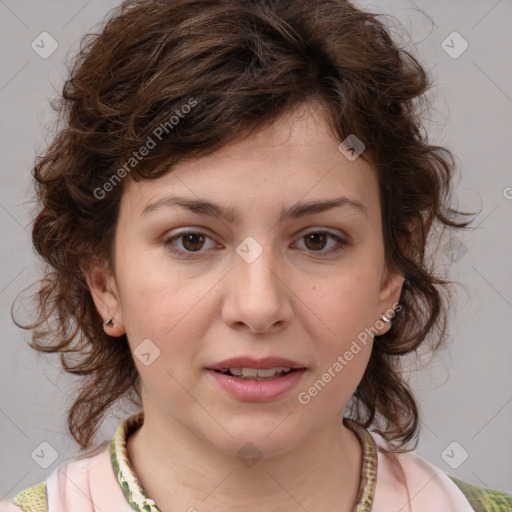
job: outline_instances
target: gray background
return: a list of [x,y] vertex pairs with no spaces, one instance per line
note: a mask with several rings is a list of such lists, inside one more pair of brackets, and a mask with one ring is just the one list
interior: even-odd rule
[[[511,343],[512,285],[510,231],[512,203],[511,145],[512,73],[510,54],[512,46],[512,4],[510,0],[434,1],[388,0],[384,2],[359,2],[372,11],[392,14],[403,23],[403,30],[396,26],[393,32],[418,52],[425,65],[432,70],[436,84],[430,95],[434,108],[427,123],[432,141],[448,146],[457,156],[461,172],[456,176],[455,205],[466,211],[482,210],[474,224],[479,228],[456,237],[451,246],[442,248],[437,262],[460,284],[455,290],[447,348],[436,356],[427,368],[428,359],[412,360],[410,380],[416,391],[422,413],[422,428],[418,452],[444,471],[474,484],[512,492],[512,412]],[[62,461],[78,452],[75,443],[65,432],[65,408],[69,404],[72,379],[59,371],[59,358],[40,356],[27,346],[30,334],[17,328],[10,319],[10,308],[16,295],[38,277],[39,266],[30,244],[31,199],[32,195],[30,173],[35,153],[42,150],[51,137],[44,130],[54,118],[47,102],[61,90],[65,68],[63,63],[68,52],[76,51],[79,37],[97,23],[117,1],[0,0],[0,32],[2,40],[0,59],[1,156],[0,219],[1,234],[0,275],[1,334],[0,413],[0,501],[44,479]],[[58,42],[57,50],[44,60],[31,47],[31,43],[45,30]],[[470,46],[461,56],[453,58],[442,48],[442,42],[456,30]],[[110,438],[117,423],[132,411],[128,409],[109,416],[96,441]],[[448,40],[452,53],[461,49],[461,39]]]

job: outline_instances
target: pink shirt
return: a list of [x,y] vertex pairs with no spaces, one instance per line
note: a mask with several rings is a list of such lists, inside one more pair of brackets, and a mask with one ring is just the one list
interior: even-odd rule
[[[377,476],[371,512],[474,512],[464,495],[445,473],[424,459],[411,452],[391,455],[385,453],[379,448],[388,446],[383,438],[374,432],[369,432],[377,445]],[[133,512],[114,473],[110,453],[110,444],[106,441],[85,457],[70,459],[56,468],[47,479],[47,489],[49,512]],[[20,511],[19,507],[3,508],[0,503],[0,512]],[[400,478],[400,466],[409,486],[404,486]]]

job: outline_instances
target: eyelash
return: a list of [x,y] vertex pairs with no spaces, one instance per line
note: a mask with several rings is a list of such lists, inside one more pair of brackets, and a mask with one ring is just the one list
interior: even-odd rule
[[[186,258],[192,258],[206,251],[201,250],[197,251],[190,251],[172,248],[172,242],[177,239],[190,234],[202,235],[210,239],[212,238],[205,233],[200,231],[191,231],[184,231],[176,234],[164,240],[164,244],[171,253],[180,255]],[[299,239],[302,239],[311,234],[326,234],[337,242],[338,246],[327,251],[316,251],[310,250],[307,252],[316,253],[323,257],[335,256],[345,249],[350,243],[331,232],[318,230],[319,231],[311,231],[302,235]]]

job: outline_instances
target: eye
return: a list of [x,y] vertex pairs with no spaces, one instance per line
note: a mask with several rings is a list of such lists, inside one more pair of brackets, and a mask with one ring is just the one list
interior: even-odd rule
[[[326,231],[312,231],[303,235],[299,240],[305,240],[305,245],[309,252],[316,252],[320,254],[321,257],[334,255],[342,251],[350,243],[333,233]],[[321,250],[324,249],[329,238],[334,241],[334,243],[329,250]]]
[[[209,236],[204,233],[196,231],[185,231],[177,234],[165,240],[164,244],[171,252],[180,254],[187,257],[187,253],[199,253],[204,246],[206,239],[213,240]],[[175,242],[178,242],[181,248],[177,249],[175,247]]]
[[[194,257],[194,254],[199,254],[213,248],[215,244],[210,236],[200,231],[183,231],[168,238],[163,242],[170,252],[185,257]],[[308,252],[318,253],[322,257],[332,256],[342,251],[347,246],[351,244],[334,233],[326,231],[312,231],[303,235],[299,240],[305,240],[305,247]],[[327,245],[329,240],[333,241],[329,250],[323,250]],[[204,246],[207,239],[213,242],[210,247]]]

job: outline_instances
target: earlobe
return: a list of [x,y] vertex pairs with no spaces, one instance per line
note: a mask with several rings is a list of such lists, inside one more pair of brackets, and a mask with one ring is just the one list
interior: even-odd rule
[[103,327],[106,334],[113,337],[119,337],[125,333],[122,318],[122,313],[121,306],[114,277],[108,268],[108,265],[106,263],[99,265],[95,265],[87,269],[82,268],[82,271],[99,315],[103,318]]

